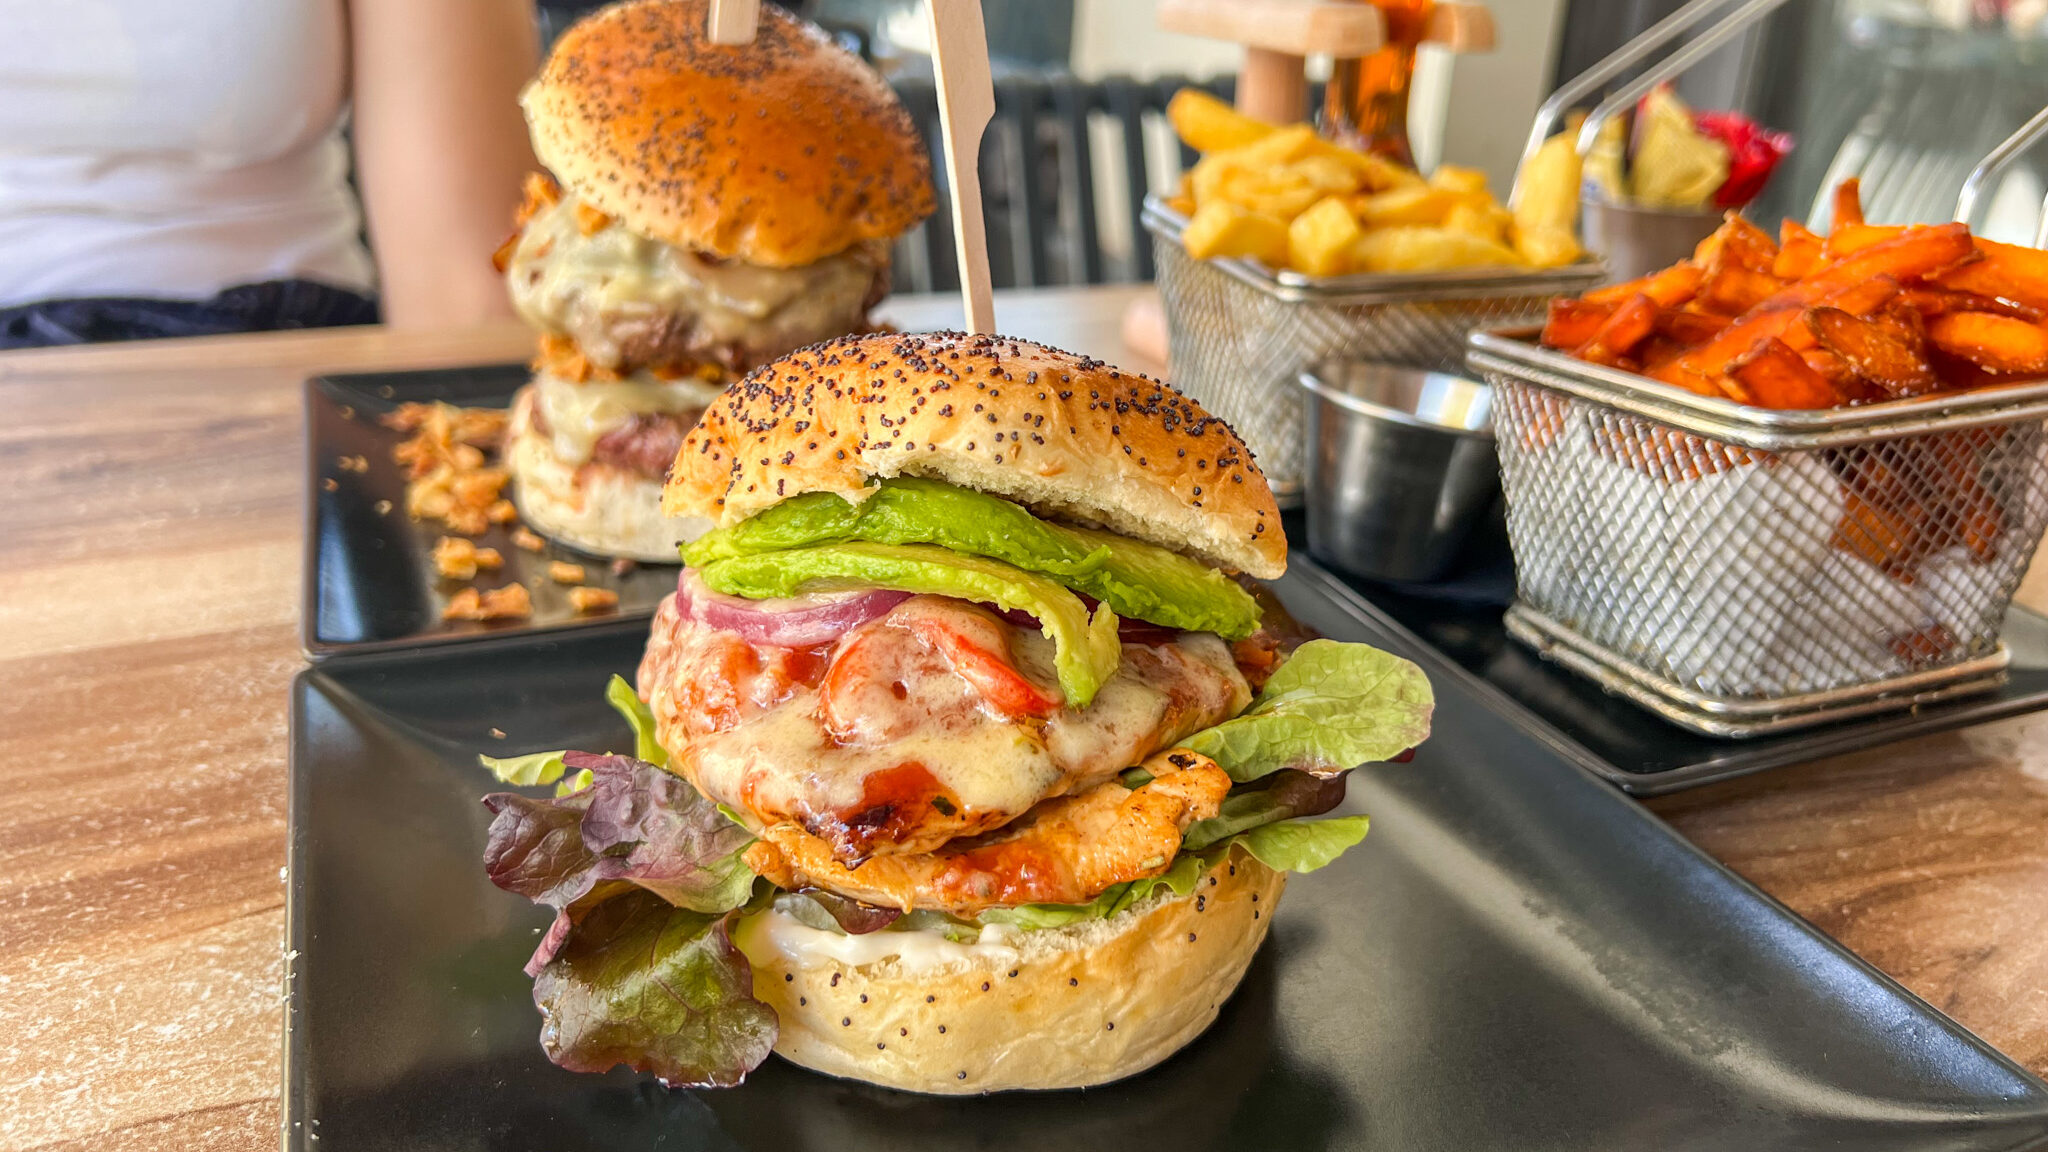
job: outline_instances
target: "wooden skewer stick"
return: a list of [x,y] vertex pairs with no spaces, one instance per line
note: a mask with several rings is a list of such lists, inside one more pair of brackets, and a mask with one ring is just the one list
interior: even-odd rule
[[939,105],[944,158],[952,198],[951,210],[967,332],[993,335],[995,331],[984,212],[978,173],[978,147],[996,108],[983,18],[979,0],[927,0],[933,64]]
[[711,43],[723,45],[742,45],[751,43],[755,38],[759,13],[759,0],[710,0],[707,34]]

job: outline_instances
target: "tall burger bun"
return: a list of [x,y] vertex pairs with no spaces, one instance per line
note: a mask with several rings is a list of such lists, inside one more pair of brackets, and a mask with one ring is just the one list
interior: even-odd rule
[[866,240],[894,238],[931,213],[934,205],[928,157],[908,114],[876,71],[832,43],[820,29],[763,4],[754,43],[716,46],[706,39],[707,0],[633,0],[599,10],[567,29],[522,97],[536,155],[578,199],[619,219],[633,232],[673,245],[765,267],[805,266]]

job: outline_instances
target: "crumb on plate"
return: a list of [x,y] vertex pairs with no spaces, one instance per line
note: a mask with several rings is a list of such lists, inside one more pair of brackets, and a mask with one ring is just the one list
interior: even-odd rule
[[407,511],[414,519],[439,520],[455,532],[468,535],[480,534],[491,523],[507,523],[517,515],[502,493],[510,478],[503,468],[486,466],[486,449],[494,450],[503,435],[508,413],[498,409],[460,408],[442,403],[424,404],[408,403],[381,418],[384,425],[412,434],[393,449],[393,457],[407,470]]
[[460,581],[470,580],[476,576],[480,566],[477,559],[477,548],[473,541],[461,537],[443,536],[437,540],[431,555],[436,572],[445,579]]
[[480,592],[474,587],[465,588],[451,597],[443,616],[444,620],[468,620],[481,622],[498,620],[531,618],[532,610],[530,595],[524,585],[514,583],[498,589]]
[[580,615],[597,614],[616,610],[619,600],[618,593],[609,589],[590,587],[575,587],[568,592],[568,599],[575,612]]

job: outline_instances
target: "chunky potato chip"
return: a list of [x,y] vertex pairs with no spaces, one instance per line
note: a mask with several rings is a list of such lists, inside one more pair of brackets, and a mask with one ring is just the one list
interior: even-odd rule
[[1413,170],[1380,156],[1341,148],[1331,144],[1328,153],[1359,172],[1365,188],[1370,191],[1381,191],[1424,184],[1423,176]]
[[1351,252],[1354,267],[1359,271],[1378,272],[1411,272],[1450,270],[1490,266],[1518,266],[1521,262],[1514,249],[1476,237],[1440,228],[1416,226],[1398,226],[1368,230],[1353,244]]
[[1441,226],[1452,209],[1467,199],[1465,194],[1426,185],[1419,185],[1358,197],[1353,200],[1353,207],[1362,223],[1369,227],[1412,225]]
[[1357,191],[1364,183],[1360,170],[1327,153],[1315,153],[1303,157],[1288,166],[1290,170],[1324,193],[1349,193]]
[[1579,209],[1581,163],[1570,134],[1551,136],[1524,164],[1519,174],[1511,207],[1518,230],[1522,232],[1543,229],[1560,229],[1570,234],[1577,220]]
[[1279,219],[1260,215],[1227,200],[1216,200],[1199,207],[1183,231],[1183,242],[1189,255],[1197,259],[1222,258],[1253,258],[1275,268],[1286,267],[1289,250],[1288,225]]
[[1293,220],[1288,227],[1290,262],[1295,269],[1312,276],[1336,276],[1348,271],[1351,246],[1363,235],[1359,223],[1342,199],[1332,196],[1321,201]]
[[1428,176],[1427,183],[1432,187],[1454,192],[1472,194],[1490,199],[1485,172],[1475,169],[1444,164],[1439,166]]
[[1469,199],[1454,206],[1442,221],[1442,226],[1449,230],[1467,234],[1495,243],[1506,244],[1513,221],[1511,215],[1489,197],[1482,201]]
[[1246,167],[1286,165],[1319,151],[1324,142],[1317,135],[1313,126],[1305,123],[1297,123],[1279,129],[1251,143],[1212,155],[1229,158]]
[[[1184,141],[1206,153],[1185,175],[1167,204],[1190,220],[1183,241],[1191,255],[1255,258],[1275,268],[1291,268],[1313,276],[1336,276],[1359,270],[1359,253],[1391,270],[1426,271],[1493,264],[1517,268],[1532,263],[1519,249],[1525,248],[1549,262],[1569,263],[1581,254],[1567,218],[1554,229],[1524,237],[1514,215],[1488,193],[1483,171],[1443,165],[1428,178],[1391,160],[1322,139],[1309,124],[1274,126],[1246,117],[1205,93],[1184,90],[1169,104],[1168,117]],[[1406,230],[1378,244],[1366,243],[1376,230]]]
[[1183,88],[1171,99],[1166,110],[1167,119],[1181,139],[1194,149],[1206,153],[1224,151],[1250,144],[1276,131],[1277,127],[1239,112],[1230,105],[1199,89]]
[[1278,218],[1283,222],[1305,210],[1324,195],[1308,177],[1287,166],[1241,164],[1231,159],[1231,154],[1220,154],[1202,160],[1193,171],[1190,186],[1197,209],[1215,201],[1229,201],[1249,211]]
[[1513,251],[1519,255],[1519,261],[1538,268],[1559,267],[1570,264],[1579,259],[1584,251],[1572,229],[1566,226],[1544,225],[1523,225],[1518,223],[1512,230]]

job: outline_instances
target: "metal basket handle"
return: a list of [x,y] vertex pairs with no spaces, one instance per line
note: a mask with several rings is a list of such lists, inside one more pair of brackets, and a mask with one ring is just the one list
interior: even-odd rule
[[[2048,108],[2044,108],[1983,158],[1965,180],[1957,198],[1954,220],[1969,226],[1988,184],[2048,133]],[[2036,248],[2048,247],[2048,198],[2044,200],[2033,243]]]
[[[1692,0],[1559,88],[1539,108],[1522,156],[1522,167],[1538,151],[1564,113],[1597,88],[1729,5],[1730,0]],[[1660,84],[1699,62],[1758,19],[1783,4],[1786,0],[1745,0],[1708,30],[1602,101],[1584,122],[1575,146],[1581,157],[1595,144],[1601,125]]]

